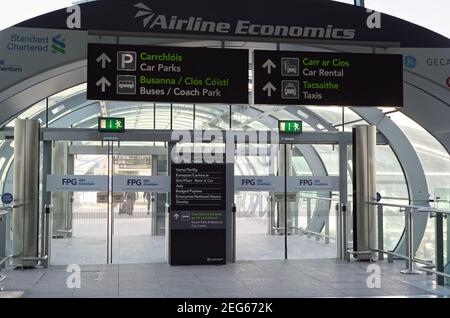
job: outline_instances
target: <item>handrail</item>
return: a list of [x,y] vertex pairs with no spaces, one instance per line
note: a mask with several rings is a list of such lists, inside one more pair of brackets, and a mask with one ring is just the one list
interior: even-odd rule
[[300,194],[299,199],[303,198],[304,199],[312,199],[316,200],[320,201],[318,200],[329,201],[336,201],[336,199],[328,198],[324,197],[320,197],[306,196],[301,196]]
[[376,205],[380,205],[389,207],[408,208],[416,210],[419,212],[427,212],[447,214],[450,214],[450,210],[445,210],[432,207],[423,206],[409,205],[404,205],[387,203],[373,202],[368,201],[367,204]]
[[11,211],[16,208],[18,208],[26,205],[24,204],[16,204],[18,205],[8,206],[0,206],[0,211]]
[[300,227],[301,228],[297,228],[297,230],[302,232],[306,234],[312,234],[316,236],[319,236],[324,238],[328,238],[333,240],[337,240],[335,239],[337,238],[330,235],[323,234],[313,231],[308,230]]
[[449,214],[450,214],[450,212],[449,210],[445,210],[432,207],[423,207],[425,208],[421,208],[417,209],[417,212],[436,213]]
[[368,204],[375,205],[380,205],[390,207],[407,208],[415,209],[422,208],[423,206],[405,205],[389,203],[387,203],[373,202],[369,201]]
[[[420,272],[413,268],[415,263],[421,264],[426,266],[425,268],[421,267],[417,269],[427,272],[432,273],[436,275],[436,280],[438,285],[444,285],[445,283],[444,277],[450,278],[450,273],[445,273],[443,256],[444,252],[443,247],[443,219],[448,217],[446,216],[450,214],[450,210],[446,210],[428,206],[406,205],[383,203],[370,201],[366,203],[378,207],[378,232],[380,236],[378,238],[378,248],[374,248],[371,250],[380,254],[379,258],[382,259],[382,255],[385,254],[389,255],[392,263],[392,256],[398,257],[406,260],[406,268],[400,272],[406,274],[417,274]],[[415,213],[428,213],[430,218],[434,217],[436,221],[435,229],[436,233],[436,257],[434,262],[421,260],[415,257],[413,246],[414,227],[413,225]],[[405,216],[405,230],[404,234],[406,239],[406,255],[397,254],[391,251],[385,251],[383,248],[383,207],[394,207],[399,208],[400,212],[403,212]]]
[[11,255],[9,255],[5,257],[1,260],[0,261],[0,267],[2,265],[13,256]]

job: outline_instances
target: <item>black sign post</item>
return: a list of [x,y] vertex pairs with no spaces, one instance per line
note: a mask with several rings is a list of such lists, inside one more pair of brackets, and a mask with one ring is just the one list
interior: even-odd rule
[[226,184],[226,164],[178,164],[172,163],[171,172],[171,211],[169,215],[170,219],[170,265],[223,264],[226,260]]
[[88,44],[88,75],[87,98],[93,100],[143,101],[162,102],[217,103],[233,103],[248,104],[248,50],[162,47],[126,45]]
[[254,104],[316,105],[337,106],[386,106],[399,107],[403,106],[403,78],[402,55],[368,54],[308,52],[273,51],[254,51],[254,77],[255,81],[254,94]]

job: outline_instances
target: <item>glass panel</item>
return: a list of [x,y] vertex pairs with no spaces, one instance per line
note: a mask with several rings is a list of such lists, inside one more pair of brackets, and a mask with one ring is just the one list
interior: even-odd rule
[[200,105],[196,105],[195,112],[195,129],[200,130],[206,130],[229,129],[229,118],[230,114],[228,105],[216,105],[212,106]]
[[[14,140],[2,140],[0,143],[0,187],[1,193],[13,193],[13,164],[12,166],[13,160]],[[1,251],[4,247],[4,256],[11,254],[12,248],[12,238],[11,231],[7,230],[11,228],[11,213],[9,213],[3,217],[3,221],[0,223],[0,227],[4,227],[0,231],[4,230],[5,236],[5,246],[1,247],[0,248]]]
[[[157,263],[165,261],[165,206],[167,193],[147,192],[125,192],[115,190],[113,198],[113,218],[114,222],[113,237],[113,263]],[[115,144],[114,167],[114,176],[140,176],[167,175],[167,168],[166,155],[152,155],[148,153],[147,143],[138,143],[122,142],[119,149]]]
[[[77,192],[52,192],[52,227],[51,260],[53,265],[77,264],[105,264],[107,257],[107,202],[106,192]],[[97,149],[97,154],[70,154],[68,142],[55,142],[53,149],[52,174],[57,175],[107,175],[107,162],[106,147]],[[100,142],[91,142],[91,146],[100,146]]]
[[[338,194],[330,191],[295,191],[295,199],[287,203],[288,229],[288,259],[303,259],[336,258],[337,254],[336,237],[336,233],[337,219],[335,207],[338,202]],[[317,165],[310,162],[320,160],[323,164],[321,167],[325,172],[320,173],[324,176],[327,171],[329,175],[338,175],[339,167],[338,156],[339,152],[337,146],[329,145],[310,145],[318,157],[305,157],[297,145],[288,145],[286,148],[288,152],[287,159],[292,158],[291,166],[288,170],[288,176],[313,175],[318,176]],[[284,206],[284,202],[279,205]]]
[[[439,197],[442,193],[443,189],[450,189],[450,183],[449,179],[450,173],[450,157],[448,153],[440,143],[428,132],[418,124],[408,117],[400,112],[389,114],[390,117],[405,134],[411,143],[418,156],[425,174],[428,186],[428,190],[432,198]],[[434,226],[428,224],[427,229],[424,235],[422,243],[417,252],[417,257],[422,256],[428,258],[434,251],[432,245],[434,246],[435,235]]]
[[435,263],[436,244],[435,235],[435,219],[428,218],[427,226],[426,227],[425,234],[420,244],[415,256],[416,258],[433,263]]
[[[267,191],[236,191],[234,198],[236,206],[236,256],[237,260],[257,260],[280,259],[284,259],[284,237],[279,229],[282,216],[284,216],[284,210],[280,210],[274,200],[274,193]],[[235,175],[240,176],[244,175],[251,176],[272,176],[276,175],[278,154],[278,149],[273,146],[274,152],[269,155],[245,153],[246,146],[242,144],[236,145],[235,168]],[[252,144],[248,146],[252,148],[257,146]],[[265,145],[260,147],[267,149]]]

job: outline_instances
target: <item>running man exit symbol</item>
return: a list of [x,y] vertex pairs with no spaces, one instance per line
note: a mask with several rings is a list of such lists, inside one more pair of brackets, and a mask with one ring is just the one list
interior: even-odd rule
[[302,121],[279,121],[279,131],[283,133],[302,133]]

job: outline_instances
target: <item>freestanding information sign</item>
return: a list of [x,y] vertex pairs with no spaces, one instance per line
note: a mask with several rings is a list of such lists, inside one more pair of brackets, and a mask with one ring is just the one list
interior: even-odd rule
[[225,264],[226,258],[226,164],[178,164],[172,163],[171,172],[171,196],[170,229],[170,265],[219,264]]

